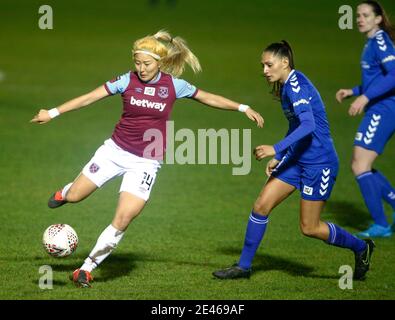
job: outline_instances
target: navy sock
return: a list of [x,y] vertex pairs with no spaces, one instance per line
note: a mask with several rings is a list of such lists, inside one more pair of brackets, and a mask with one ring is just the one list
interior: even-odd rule
[[329,228],[329,236],[326,242],[331,245],[339,247],[351,249],[353,252],[359,253],[366,249],[366,244],[364,240],[359,239],[343,229],[336,225],[330,222],[326,222]]
[[373,172],[369,171],[362,174],[356,177],[358,183],[363,197],[366,205],[375,223],[384,227],[388,227],[388,223],[385,216],[383,204],[381,200],[382,199],[381,188]]
[[377,170],[373,169],[372,171],[374,174],[374,176],[381,187],[382,198],[389,204],[390,204],[394,211],[395,209],[395,190],[387,179],[382,173]]
[[267,223],[268,221],[268,217],[257,214],[252,211],[248,222],[247,227],[244,244],[240,258],[239,262],[239,266],[244,269],[248,269],[251,268],[252,262],[253,259],[261,241],[265,232]]

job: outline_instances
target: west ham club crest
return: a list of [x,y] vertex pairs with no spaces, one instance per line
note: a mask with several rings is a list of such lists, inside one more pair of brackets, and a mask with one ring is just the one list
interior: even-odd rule
[[158,94],[159,97],[163,99],[164,99],[168,98],[169,94],[169,92],[168,87],[159,87]]
[[96,163],[92,163],[89,168],[89,171],[92,173],[96,173],[100,168]]

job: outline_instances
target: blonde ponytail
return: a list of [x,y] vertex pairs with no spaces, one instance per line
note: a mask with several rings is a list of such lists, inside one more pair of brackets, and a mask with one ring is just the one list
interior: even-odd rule
[[138,40],[134,43],[133,50],[133,54],[137,51],[145,51],[150,52],[160,57],[159,61],[161,70],[174,76],[175,77],[179,77],[185,69],[185,62],[190,66],[194,73],[201,72],[201,66],[198,59],[191,51],[188,47],[186,41],[180,37],[173,38],[166,30],[159,30],[156,34]]

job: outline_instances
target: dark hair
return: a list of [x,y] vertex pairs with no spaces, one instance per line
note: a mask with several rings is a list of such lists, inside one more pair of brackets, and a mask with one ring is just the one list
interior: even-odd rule
[[[268,52],[273,53],[274,56],[278,56],[281,58],[287,58],[289,61],[289,65],[291,69],[294,69],[295,67],[294,61],[294,57],[292,49],[288,42],[284,40],[283,40],[279,43],[273,43],[268,46],[264,51],[264,52]],[[278,81],[273,84],[273,85],[271,93],[274,97],[279,98],[281,94],[282,84]]]
[[380,4],[376,1],[364,1],[360,4],[366,4],[370,6],[371,6],[373,11],[376,16],[380,16],[382,17],[382,21],[379,26],[379,27],[387,33],[390,37],[392,41],[395,41],[395,31],[393,26],[389,18],[381,4]]

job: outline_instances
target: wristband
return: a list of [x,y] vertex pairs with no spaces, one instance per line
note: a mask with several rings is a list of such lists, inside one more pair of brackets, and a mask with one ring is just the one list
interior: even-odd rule
[[240,104],[238,108],[238,111],[242,112],[246,112],[247,109],[250,108],[248,105]]
[[51,119],[52,119],[60,115],[60,113],[57,108],[53,108],[49,110],[48,109],[48,113]]

